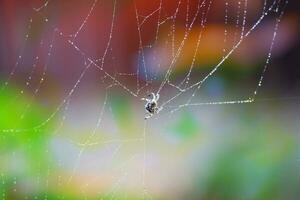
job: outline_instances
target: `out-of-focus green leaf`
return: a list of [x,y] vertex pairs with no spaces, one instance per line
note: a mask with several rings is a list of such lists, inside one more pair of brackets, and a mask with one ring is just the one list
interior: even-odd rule
[[195,117],[189,112],[182,112],[178,120],[175,122],[171,128],[172,132],[176,133],[179,136],[183,139],[191,138],[192,137],[200,132],[200,126]]

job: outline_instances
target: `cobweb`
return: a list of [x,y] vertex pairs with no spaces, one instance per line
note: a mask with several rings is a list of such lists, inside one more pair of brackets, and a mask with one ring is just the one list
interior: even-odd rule
[[[66,83],[67,87],[60,89],[63,97],[52,100],[51,113],[37,120],[39,123],[26,127],[13,124],[0,130],[2,139],[33,132],[32,137],[36,137],[52,126],[51,135],[61,139],[60,141],[47,141],[46,148],[38,150],[49,156],[54,151],[58,158],[47,162],[45,166],[38,159],[35,167],[38,172],[33,178],[20,176],[21,172],[16,172],[7,165],[1,165],[0,183],[3,187],[11,182],[12,192],[1,190],[1,198],[5,199],[20,194],[25,199],[49,199],[54,186],[57,191],[62,191],[74,186],[79,188],[77,194],[87,199],[91,197],[90,193],[102,199],[130,198],[131,193],[139,199],[152,199],[157,197],[148,184],[149,174],[153,168],[149,167],[151,156],[147,152],[148,134],[159,121],[170,119],[180,110],[208,105],[241,104],[255,103],[257,95],[264,82],[264,76],[268,70],[277,33],[287,2],[283,0],[265,0],[257,11],[257,19],[248,19],[247,11],[251,2],[247,0],[234,1],[226,0],[219,1],[207,0],[177,0],[173,2],[161,0],[155,1],[146,9],[137,1],[130,1],[134,18],[129,18],[135,25],[134,35],[138,44],[134,47],[137,54],[133,66],[124,66],[116,55],[121,51],[126,51],[119,39],[114,38],[122,25],[118,22],[120,7],[124,2],[116,0],[110,1],[93,0],[88,8],[82,8],[84,15],[78,13],[71,31],[66,29],[55,18],[57,2],[49,0],[33,8],[32,14],[26,22],[27,26],[16,61],[0,88],[2,95],[10,86],[19,85],[17,94],[11,96],[11,102],[16,102],[26,96],[31,100],[24,105],[21,112],[16,115],[21,119],[26,120],[36,99],[43,99],[51,76],[60,77],[52,68],[58,68],[53,60],[74,59],[81,70],[67,75],[73,81]],[[231,99],[225,96],[223,101],[201,100],[201,91],[207,81],[216,75],[223,66],[244,44],[251,35],[264,24],[265,19],[274,21],[273,33],[269,37],[270,43],[264,64],[260,67],[259,76],[255,84],[250,87],[252,91],[244,98]],[[223,47],[215,54],[219,56],[214,64],[210,63],[207,71],[199,73],[198,66],[198,58],[208,24],[214,15],[221,16],[225,28],[222,32]],[[117,134],[110,135],[105,132],[116,132],[116,125],[106,118],[116,118],[112,107],[113,101],[111,97],[117,93],[121,94],[117,98],[127,97],[135,102],[134,110],[124,111],[137,113],[136,130],[129,129],[119,131],[138,132],[127,137]],[[97,54],[91,52],[88,45],[81,42],[89,36],[83,33],[88,30],[91,32],[90,22],[95,15],[99,21],[100,32],[94,33],[105,40]],[[158,106],[161,110],[149,119],[144,120],[145,110],[144,103],[141,99],[152,93],[159,94]],[[45,26],[47,34],[37,42],[35,55],[28,61],[27,51],[33,38],[35,26]],[[92,160],[99,158],[101,165],[96,171],[84,168],[85,163],[91,161],[85,156],[86,152],[95,156]],[[92,92],[84,85],[93,74],[96,78],[96,86],[101,96]],[[91,108],[86,105],[80,105],[80,93],[84,97],[93,98],[97,109]],[[13,149],[6,157],[10,160],[19,160],[19,150]],[[109,13],[110,19],[102,28],[100,11]],[[85,121],[85,109],[97,121]],[[73,67],[60,64],[58,71],[67,71]],[[88,134],[79,134],[82,126],[90,128]],[[216,3],[224,10],[220,14],[214,11]],[[134,143],[139,147],[134,150],[127,147],[129,143]],[[65,199],[69,195],[62,192],[56,198]],[[87,172],[87,178],[81,178],[82,170]],[[182,73],[178,75],[177,70],[179,66],[183,66]],[[73,130],[67,130],[71,123],[75,123]],[[128,151],[129,157],[119,156]],[[31,186],[22,188],[28,181]],[[92,46],[99,45],[90,41]],[[64,52],[57,52],[59,47]],[[9,176],[13,170],[14,177]],[[14,162],[13,166],[20,164]],[[18,83],[14,81],[22,79]]]

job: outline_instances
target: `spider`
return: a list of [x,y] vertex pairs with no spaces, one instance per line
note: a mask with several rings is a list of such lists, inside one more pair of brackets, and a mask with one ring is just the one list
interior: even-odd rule
[[145,105],[146,112],[147,112],[145,116],[145,120],[151,117],[155,114],[160,112],[162,108],[159,108],[158,105],[157,101],[159,100],[159,94],[156,94],[152,93],[147,96],[150,98],[144,98],[140,99],[143,100],[147,102]]

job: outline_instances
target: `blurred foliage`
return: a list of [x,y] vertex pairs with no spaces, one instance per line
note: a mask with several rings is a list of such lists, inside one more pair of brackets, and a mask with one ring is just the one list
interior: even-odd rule
[[121,131],[121,133],[126,133],[131,134],[129,133],[134,133],[134,128],[133,115],[133,111],[132,113],[133,108],[131,107],[131,103],[128,98],[127,98],[124,96],[116,94],[112,94],[109,100],[111,107],[112,113],[116,122],[116,123]]
[[181,113],[179,119],[175,122],[174,123],[171,128],[172,132],[173,132],[177,135],[180,136],[180,139],[186,139],[191,138],[197,134],[201,133],[200,132],[200,126],[198,122],[194,116],[193,117],[192,113],[186,111]]
[[[288,129],[278,124],[278,120],[267,120],[256,114],[262,110],[248,109],[246,105],[242,112],[235,110],[236,107],[231,107],[224,113],[231,113],[224,117],[232,120],[234,112],[236,127],[235,132],[230,133],[224,130],[226,137],[222,138],[222,144],[216,147],[218,154],[211,163],[206,177],[195,174],[194,178],[196,182],[194,186],[196,190],[191,193],[190,199],[196,199],[200,198],[207,199],[237,200],[242,199],[277,199],[284,196],[286,181],[292,180],[293,172],[287,174],[286,170],[292,170],[294,165],[290,161],[294,160],[297,144],[294,135],[288,133]],[[37,180],[41,180],[35,192],[27,194],[28,199],[66,199],[99,199],[101,196],[95,197],[91,194],[86,194],[73,188],[61,190],[56,188],[51,185],[45,189],[45,183],[52,180],[48,175],[55,171],[51,157],[47,151],[51,148],[47,145],[51,139],[50,133],[52,126],[51,122],[38,131],[33,128],[45,121],[49,115],[48,111],[32,101],[24,95],[20,95],[15,88],[7,88],[0,97],[0,129],[23,129],[27,131],[1,133],[0,138],[1,161],[0,166],[0,193],[8,199],[23,199],[22,192],[13,193],[13,188],[19,188],[15,184],[16,180],[26,180],[34,184]],[[197,141],[197,146],[202,145],[196,140],[203,128],[196,116],[191,112],[184,110],[168,129],[181,141],[185,141],[186,145],[194,146],[192,141]],[[130,100],[115,94],[109,100],[114,118],[122,133],[134,133],[134,115]],[[103,191],[102,196],[102,200],[111,199],[142,199],[141,196],[128,194],[127,196],[118,192]],[[300,181],[296,180],[292,184],[295,185]],[[30,105],[30,109],[25,112],[28,105]],[[21,116],[26,113],[23,119]]]
[[48,146],[50,134],[48,134],[52,126],[51,122],[42,127],[38,130],[34,128],[46,120],[49,115],[49,111],[46,110],[25,95],[20,93],[16,88],[9,87],[2,91],[1,90],[0,101],[0,130],[4,130],[11,129],[11,132],[1,132],[0,137],[0,151],[1,157],[0,168],[2,175],[2,180],[3,184],[0,187],[4,190],[9,190],[1,193],[5,194],[9,194],[10,186],[13,185],[15,180],[21,177],[24,178],[28,178],[38,176],[41,178],[47,174],[47,169],[51,167],[50,162],[51,159],[48,153]]
[[209,172],[209,176],[205,182],[205,187],[203,197],[206,199],[221,199],[225,200],[246,199],[281,199],[277,197],[282,196],[282,187],[285,183],[286,170],[291,168],[291,160],[295,159],[296,145],[294,136],[287,133],[279,128],[275,122],[263,122],[251,115],[244,115],[241,119],[241,124],[244,124],[243,128],[240,133],[229,135],[224,138],[225,145],[223,145],[217,157],[213,163],[213,166]]

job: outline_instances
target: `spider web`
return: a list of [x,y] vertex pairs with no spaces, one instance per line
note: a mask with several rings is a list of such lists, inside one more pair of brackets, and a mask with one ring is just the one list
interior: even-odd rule
[[[149,142],[153,143],[153,137],[148,136],[156,121],[173,117],[178,110],[209,105],[241,104],[254,103],[258,93],[264,82],[264,76],[269,66],[277,33],[287,2],[279,0],[264,1],[256,18],[248,21],[247,12],[251,3],[247,0],[235,1],[226,0],[219,2],[211,0],[177,0],[168,8],[165,1],[161,0],[151,4],[150,8],[145,8],[137,1],[130,2],[135,28],[137,43],[135,50],[137,54],[135,60],[136,66],[131,71],[122,69],[115,52],[123,50],[114,39],[121,25],[118,21],[121,1],[116,0],[109,2],[98,0],[91,1],[89,8],[83,8],[85,15],[78,14],[71,32],[58,24],[52,15],[58,3],[49,0],[32,9],[32,14],[28,20],[19,54],[14,65],[8,74],[0,90],[2,94],[18,79],[18,74],[26,74],[19,85],[17,94],[12,97],[11,102],[15,102],[28,95],[30,101],[23,106],[22,112],[17,114],[21,120],[26,120],[36,99],[42,99],[42,94],[47,87],[48,75],[57,76],[51,68],[57,67],[53,61],[62,57],[61,52],[56,53],[60,47],[66,52],[67,59],[79,61],[80,71],[70,74],[72,83],[67,83],[59,99],[55,99],[49,115],[40,119],[38,124],[27,127],[19,127],[18,124],[0,130],[2,138],[33,132],[38,135],[46,131],[49,124],[55,124],[51,134],[54,139],[49,140],[46,149],[39,149],[47,155],[56,154],[57,159],[47,162],[46,166],[42,166],[42,161],[37,161],[38,174],[35,178],[15,175],[9,180],[9,174],[19,174],[6,166],[1,166],[1,183],[4,187],[11,180],[13,193],[20,194],[26,199],[39,198],[48,199],[54,184],[57,191],[64,191],[73,186],[79,188],[79,194],[88,200],[91,194],[103,199],[114,199],[121,194],[124,199],[133,194],[143,199],[153,199],[159,192],[150,181],[154,179],[148,175],[155,169],[151,167],[151,157],[147,151]],[[269,47],[264,64],[261,68],[257,82],[248,97],[221,101],[201,101],[200,91],[205,85],[239,49],[256,30],[263,26],[266,19],[273,20],[274,24]],[[201,46],[204,41],[210,17],[214,15],[214,4],[222,4],[224,24],[223,37],[223,47],[220,51],[218,61],[209,66],[209,70],[201,74],[196,69]],[[143,126],[135,126],[136,130],[117,130],[116,125],[111,122],[116,117],[112,107],[113,101],[111,97],[116,92],[134,101],[134,108],[139,120],[132,122]],[[83,34],[91,27],[90,22],[98,12],[105,10],[110,13],[110,18],[103,29],[102,36],[105,40],[101,53],[91,53],[82,41],[87,35]],[[163,109],[149,120],[144,120],[144,102],[140,100],[152,92],[161,95],[157,105]],[[43,25],[48,32],[36,44],[37,52],[30,61],[27,51],[34,33],[33,28]],[[89,88],[83,84],[91,74],[96,74],[96,83],[102,96],[89,92]],[[80,93],[85,97],[91,94],[97,109],[80,105]],[[14,150],[7,155],[12,160],[19,160],[19,150]],[[96,171],[83,166],[91,160],[95,160]],[[89,111],[91,116],[89,122],[85,122],[79,115],[86,115],[85,110]],[[176,76],[176,70],[180,65],[184,65],[183,76]],[[118,133],[118,131],[136,132],[128,137]],[[27,181],[33,184],[32,188],[20,189]],[[2,199],[6,199],[11,195],[6,191],[1,191]],[[88,134],[81,134],[81,126],[89,128]],[[190,48],[192,53],[184,63],[186,51]],[[64,194],[58,193],[61,200],[68,197]],[[85,176],[90,178],[81,178],[82,171],[86,172]],[[135,144],[137,149],[131,149],[129,144]],[[236,7],[235,11],[231,12],[230,7]],[[68,129],[77,121],[72,130]],[[62,70],[69,67],[61,65]],[[29,63],[31,67],[23,67]],[[151,35],[151,39],[144,39]],[[126,150],[127,156],[123,155]]]

